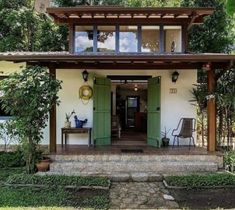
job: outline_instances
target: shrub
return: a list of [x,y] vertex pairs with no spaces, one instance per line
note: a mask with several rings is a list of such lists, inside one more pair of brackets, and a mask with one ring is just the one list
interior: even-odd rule
[[235,171],[235,151],[227,151],[229,152],[225,152],[224,157],[224,163],[225,169],[231,171],[231,172]]
[[18,150],[14,152],[0,152],[0,168],[16,167],[20,167],[25,166],[25,161],[23,159],[23,153],[19,150]]
[[235,176],[227,173],[212,173],[210,174],[198,175],[198,174],[183,176],[169,176],[165,178],[165,179],[169,185],[173,186],[177,186],[191,188],[199,188],[205,186],[215,187],[216,186],[224,186],[235,185]]

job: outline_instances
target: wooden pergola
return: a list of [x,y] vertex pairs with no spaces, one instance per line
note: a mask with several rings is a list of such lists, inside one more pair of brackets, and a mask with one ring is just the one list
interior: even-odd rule
[[55,22],[59,24],[67,24],[69,29],[69,52],[74,54],[74,33],[76,25],[100,25],[104,26],[111,25],[109,26],[118,25],[159,25],[160,29],[160,52],[163,53],[164,37],[164,30],[163,26],[169,25],[171,26],[177,25],[182,27],[182,52],[187,52],[187,33],[191,26],[197,24],[202,24],[205,17],[213,14],[215,10],[214,8],[172,8],[166,7],[162,8],[156,7],[147,7],[143,8],[111,6],[80,6],[78,7],[59,7],[47,8],[47,12],[52,18],[53,16]]
[[[0,60],[18,62],[25,62],[30,65],[35,65],[48,66],[50,73],[56,76],[56,69],[76,69],[80,70],[87,69],[110,69],[111,72],[114,69],[123,70],[123,71],[132,69],[135,70],[142,69],[146,70],[151,69],[159,70],[180,69],[188,70],[203,69],[207,71],[208,81],[208,96],[213,92],[216,85],[215,74],[215,69],[223,69],[225,70],[233,66],[235,62],[235,55],[217,54],[127,54],[123,55],[109,54],[90,54],[76,55],[65,52],[36,53],[36,52],[21,53],[0,53]],[[216,104],[214,98],[209,98],[207,102],[208,108],[208,151],[215,151],[216,147]],[[56,152],[56,106],[54,106],[50,113],[50,152]]]

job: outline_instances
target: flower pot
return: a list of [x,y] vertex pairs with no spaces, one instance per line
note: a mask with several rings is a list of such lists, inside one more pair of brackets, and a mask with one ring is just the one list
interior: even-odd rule
[[69,121],[65,121],[64,127],[67,128],[71,128],[71,122]]
[[165,147],[169,146],[169,143],[170,139],[165,137],[163,138],[162,139],[162,143],[163,147]]
[[40,162],[36,164],[37,170],[40,172],[44,172],[49,170],[49,162]]

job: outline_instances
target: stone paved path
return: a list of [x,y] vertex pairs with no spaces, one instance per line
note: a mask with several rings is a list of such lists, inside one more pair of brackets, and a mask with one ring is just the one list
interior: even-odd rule
[[113,182],[111,186],[110,193],[110,209],[160,209],[158,208],[165,209],[172,209],[179,208],[179,206],[175,201],[171,200],[166,200],[163,195],[170,198],[172,196],[167,196],[165,195],[170,195],[168,190],[166,189],[162,183],[163,182]]

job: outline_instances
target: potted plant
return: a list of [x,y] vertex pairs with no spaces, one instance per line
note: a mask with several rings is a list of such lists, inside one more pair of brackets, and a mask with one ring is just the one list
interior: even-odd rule
[[71,123],[70,119],[73,114],[75,114],[75,113],[74,109],[71,113],[67,113],[65,114],[66,118],[66,120],[64,126],[66,128],[70,128],[71,127]]
[[167,138],[167,134],[169,133],[170,129],[168,130],[167,131],[166,127],[164,127],[164,131],[161,132],[163,136],[162,139],[162,143],[163,147],[165,147],[169,146],[169,144],[170,138]]

